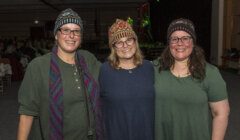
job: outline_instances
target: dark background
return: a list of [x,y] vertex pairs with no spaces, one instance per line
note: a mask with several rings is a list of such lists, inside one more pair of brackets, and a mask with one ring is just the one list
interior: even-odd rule
[[168,26],[173,19],[180,18],[187,18],[193,21],[193,22],[195,26],[197,37],[197,44],[201,46],[204,50],[206,55],[207,60],[209,60],[210,52],[211,30],[211,20],[212,0],[160,0],[157,3],[157,0],[149,0],[150,6],[150,14],[152,26],[152,32],[154,40],[166,43],[166,34]]

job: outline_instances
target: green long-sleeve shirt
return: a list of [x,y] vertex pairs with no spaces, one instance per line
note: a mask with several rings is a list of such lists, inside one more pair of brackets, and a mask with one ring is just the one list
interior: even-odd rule
[[[45,55],[35,59],[29,64],[27,69],[19,91],[19,101],[20,105],[19,110],[19,114],[34,116],[34,121],[31,132],[30,139],[36,140],[41,139],[48,140],[49,132],[49,76],[50,66],[51,52]],[[64,92],[63,97],[64,110],[63,113],[63,131],[64,139],[69,140],[77,140],[75,139],[87,140],[88,127],[87,112],[82,79],[80,78],[75,66],[64,62],[58,58],[58,64],[60,69]],[[80,54],[84,57],[90,72],[97,81],[99,70],[100,62],[90,53],[86,51],[80,50]],[[94,123],[93,114],[90,109],[90,117],[92,124],[92,128],[95,128]]]

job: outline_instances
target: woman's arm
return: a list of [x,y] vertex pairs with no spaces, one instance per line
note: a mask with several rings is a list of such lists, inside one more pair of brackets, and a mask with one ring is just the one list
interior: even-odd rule
[[17,140],[27,140],[28,138],[29,132],[30,132],[33,120],[33,116],[24,115],[20,115],[19,124],[17,138]]
[[230,110],[228,100],[226,99],[221,101],[215,102],[209,102],[213,118],[212,129],[212,140],[224,140],[224,138],[228,123],[228,118]]

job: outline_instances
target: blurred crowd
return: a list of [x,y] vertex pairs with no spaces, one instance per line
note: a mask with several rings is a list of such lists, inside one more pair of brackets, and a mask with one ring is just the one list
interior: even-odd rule
[[10,38],[6,38],[0,37],[0,58],[7,58],[10,60],[10,64],[12,68],[13,74],[13,80],[21,80],[23,76],[25,70],[28,64],[32,59],[36,57],[44,54],[50,51],[54,43],[54,40],[52,39],[34,39],[30,38],[20,39],[16,37]]

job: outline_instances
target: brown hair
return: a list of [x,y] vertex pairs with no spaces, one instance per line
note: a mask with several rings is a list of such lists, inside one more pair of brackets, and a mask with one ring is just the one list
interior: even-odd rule
[[[198,79],[202,81],[205,77],[205,70],[206,62],[203,49],[200,47],[196,45],[194,45],[193,48],[191,55],[189,57],[188,64],[188,68],[190,72],[192,77],[196,79]],[[168,45],[164,50],[159,60],[160,67],[159,68],[159,72],[161,72],[163,70],[170,70],[170,69],[174,64],[174,58],[171,53],[170,51],[170,47]]]

